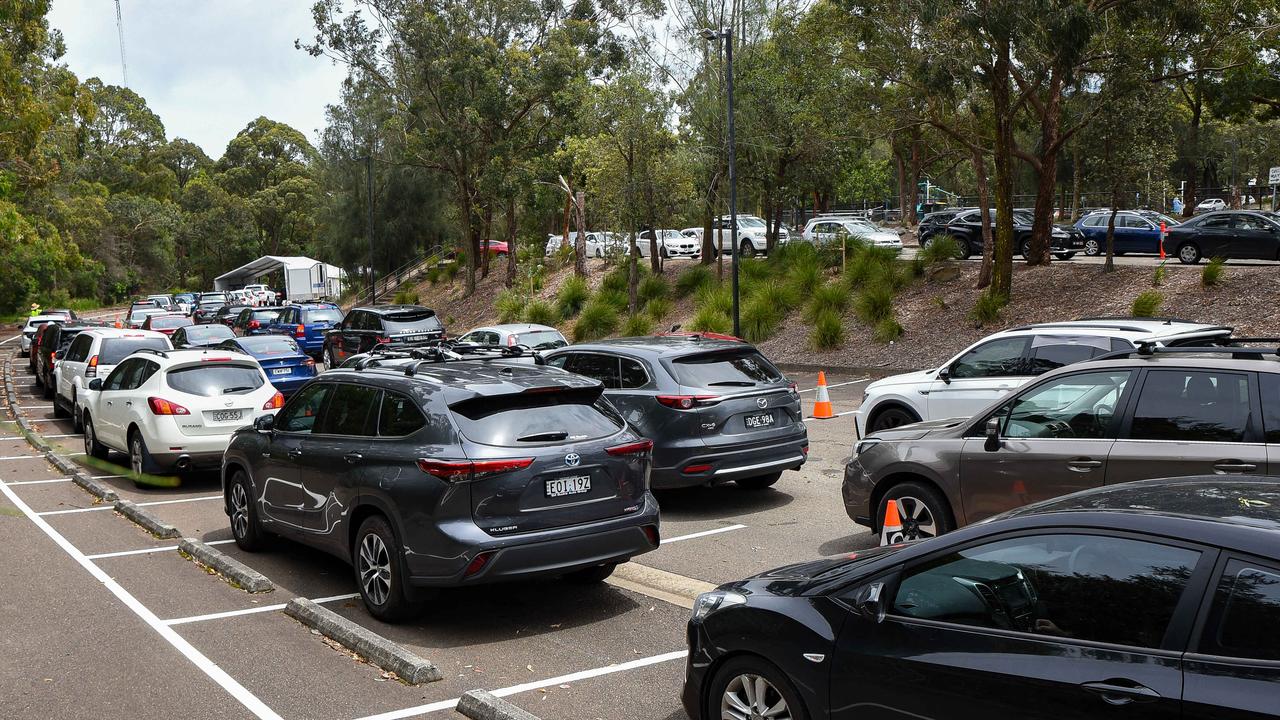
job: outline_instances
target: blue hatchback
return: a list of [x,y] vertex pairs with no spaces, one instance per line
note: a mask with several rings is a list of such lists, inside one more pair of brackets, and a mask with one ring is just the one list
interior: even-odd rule
[[302,352],[295,341],[289,338],[273,335],[236,337],[222,343],[219,348],[248,354],[256,359],[275,388],[287,398],[302,385],[316,375],[316,365],[314,360]]
[[[1165,223],[1166,228],[1176,225],[1177,221],[1161,214],[1149,211],[1120,211],[1116,214],[1114,232],[1114,249],[1116,254],[1135,253],[1159,254],[1162,235],[1161,222]],[[1110,212],[1100,211],[1085,215],[1074,226],[1084,237],[1084,253],[1088,256],[1105,255],[1107,230],[1110,220]]]
[[299,303],[285,306],[276,319],[268,325],[267,333],[292,337],[306,354],[316,358],[322,354],[326,332],[340,324],[344,316],[340,308],[334,303]]

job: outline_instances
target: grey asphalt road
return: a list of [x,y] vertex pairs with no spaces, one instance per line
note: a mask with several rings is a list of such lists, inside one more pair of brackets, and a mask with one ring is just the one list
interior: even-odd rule
[[[471,688],[508,691],[510,701],[548,719],[673,720],[686,717],[677,699],[682,679],[686,607],[664,600],[664,588],[601,586],[588,589],[551,582],[486,587],[446,593],[419,620],[393,627],[375,621],[351,595],[356,590],[351,568],[325,555],[282,540],[261,553],[243,553],[231,541],[215,475],[194,476],[171,488],[137,488],[120,466],[96,465],[90,469],[104,483],[190,537],[200,538],[267,575],[278,587],[272,594],[248,595],[178,555],[175,541],[155,539],[69,482],[19,438],[14,422],[0,422],[0,577],[4,581],[0,604],[11,629],[0,636],[0,716],[9,717],[361,718],[454,717],[452,701]],[[800,472],[787,472],[773,489],[751,492],[730,485],[661,494],[664,545],[636,563],[714,585],[815,556],[845,553],[876,544],[873,536],[847,519],[839,500],[841,462],[853,444],[853,412],[869,377],[839,373],[826,375],[837,418],[809,421],[811,458]],[[278,610],[295,595],[307,597],[435,662],[445,675],[441,682],[409,688],[333,647]],[[16,359],[14,369],[22,410],[65,453],[79,453],[83,442],[33,386],[24,359]],[[815,372],[795,372],[807,415],[813,410]]]
[[[1157,255],[1147,255],[1127,254],[1113,258],[1116,264],[1124,266],[1155,267],[1164,262],[1171,266],[1182,266],[1177,258],[1171,256],[1162,261]],[[1061,260],[1054,258],[1051,262],[1058,263],[1093,265],[1101,265],[1106,261],[1104,256],[1090,257],[1078,252],[1073,258],[1066,260]],[[1280,263],[1264,260],[1240,260],[1234,259],[1226,261],[1227,266],[1236,266],[1280,267]],[[913,246],[908,246],[903,248],[900,258],[907,259],[915,256],[920,248]],[[980,262],[980,256],[968,258],[967,262]],[[1020,258],[1015,258],[1015,262],[1020,262]],[[1200,266],[1204,265],[1203,261]]]

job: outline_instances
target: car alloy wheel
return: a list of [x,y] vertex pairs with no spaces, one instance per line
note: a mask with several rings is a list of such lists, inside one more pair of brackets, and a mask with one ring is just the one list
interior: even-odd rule
[[1030,260],[1031,254],[1031,244],[1030,240],[1022,242],[1021,249],[1021,254],[1024,260]]
[[358,570],[362,587],[368,600],[375,605],[384,605],[389,597],[391,586],[391,559],[383,540],[375,533],[368,533],[361,543],[358,561]]
[[233,532],[237,539],[242,540],[248,536],[250,519],[249,514],[249,505],[243,482],[236,482],[231,489],[230,495],[231,515],[230,519]]
[[137,476],[142,475],[144,471],[143,444],[140,436],[136,432],[131,439],[129,447],[130,463],[132,472]]
[[780,691],[762,676],[754,674],[742,674],[733,678],[726,687],[720,699],[721,720],[792,720],[792,713]]
[[748,241],[741,244],[740,249],[740,256],[746,258],[751,258],[755,256],[756,252],[753,244],[749,241]]
[[1084,252],[1086,256],[1094,257],[1101,254],[1101,247],[1099,242],[1095,239],[1087,239],[1084,244]]
[[903,535],[906,540],[915,540],[936,537],[938,533],[938,527],[933,515],[926,503],[919,499],[908,495],[896,498],[900,515],[903,525]]
[[1201,255],[1198,247],[1191,243],[1188,243],[1181,246],[1178,251],[1179,260],[1184,264],[1198,264]]
[[875,417],[869,432],[876,432],[881,430],[892,429],[904,425],[919,422],[919,420],[906,410],[896,407],[890,407],[878,413]]
[[85,422],[83,432],[84,448],[85,454],[91,457],[96,457],[96,440],[93,427],[92,422]]

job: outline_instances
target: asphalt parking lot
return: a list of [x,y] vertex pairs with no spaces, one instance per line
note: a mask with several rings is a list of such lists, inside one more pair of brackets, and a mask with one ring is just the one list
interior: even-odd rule
[[[0,560],[0,609],[10,621],[0,639],[0,706],[5,717],[163,717],[356,718],[455,717],[454,702],[465,691],[483,687],[544,718],[685,719],[677,697],[683,677],[684,629],[692,592],[791,562],[869,547],[877,540],[847,519],[840,504],[841,461],[853,443],[853,417],[868,376],[827,374],[836,419],[809,422],[811,457],[801,472],[787,472],[771,490],[748,492],[731,485],[661,494],[663,547],[622,568],[607,586],[585,587],[553,582],[488,586],[446,593],[417,621],[391,627],[375,620],[363,610],[350,567],[316,551],[278,539],[265,553],[242,553],[232,541],[216,475],[187,476],[177,488],[138,488],[119,466],[95,465],[89,471],[102,483],[190,537],[202,540],[268,576],[277,586],[270,594],[248,594],[179,554],[176,540],[159,540],[70,482],[27,443],[12,420],[0,422]],[[436,663],[445,679],[413,687],[398,682],[281,612],[284,602],[304,596]],[[0,357],[10,358],[19,409],[60,454],[83,453],[82,440],[34,386],[24,358],[13,357],[11,343],[0,345]],[[816,373],[795,371],[807,415],[812,409]]]

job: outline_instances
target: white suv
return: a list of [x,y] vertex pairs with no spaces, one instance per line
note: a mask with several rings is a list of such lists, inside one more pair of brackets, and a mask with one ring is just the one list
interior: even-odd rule
[[1230,337],[1232,328],[1162,318],[1090,318],[1074,321],[1029,325],[993,334],[972,345],[940,367],[886,378],[868,385],[861,405],[855,413],[855,431],[859,439],[870,433],[920,421],[972,416],[1001,396],[1049,370],[1119,350],[1130,350],[1142,342],[1163,346],[1209,344]]
[[849,215],[820,215],[808,221],[802,233],[803,239],[809,243],[820,244],[837,241],[843,236],[852,236],[878,247],[886,247],[901,251],[902,245],[901,237],[895,232],[881,228],[867,220]]
[[67,322],[67,317],[63,315],[54,315],[42,314],[28,318],[23,328],[20,336],[19,355],[23,357],[29,356],[35,336],[40,326],[47,323],[55,323],[62,324]]
[[107,376],[121,360],[135,351],[144,348],[167,350],[171,348],[170,340],[162,333],[153,331],[109,328],[92,328],[78,334],[54,368],[54,417],[64,417],[69,414],[73,418],[76,432],[82,432],[82,412],[88,396],[92,394],[87,385],[95,378]]
[[104,460],[112,449],[128,454],[135,475],[167,471],[183,472],[195,469],[220,467],[223,453],[236,429],[252,424],[261,415],[273,415],[284,403],[283,395],[273,387],[259,364],[249,355],[218,349],[182,349],[166,351],[141,350],[127,357],[104,379],[92,379],[88,388],[94,391],[87,399],[83,413],[85,453]]

